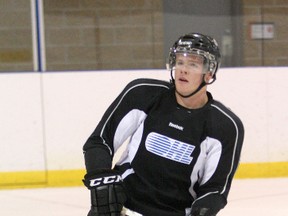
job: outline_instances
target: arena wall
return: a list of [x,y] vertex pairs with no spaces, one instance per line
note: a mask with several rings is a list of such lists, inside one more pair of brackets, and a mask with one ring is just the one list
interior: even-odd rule
[[[1,122],[0,127],[0,140],[2,149],[0,153],[1,162],[0,167],[0,188],[29,187],[58,186],[73,186],[82,184],[81,179],[85,173],[82,146],[95,127],[107,107],[126,85],[130,81],[136,78],[146,77],[169,80],[169,72],[162,70],[140,70],[136,71],[97,71],[26,73],[0,73]],[[253,68],[224,68],[219,71],[217,81],[207,89],[213,93],[214,98],[222,102],[233,110],[243,121],[245,128],[245,137],[240,166],[236,174],[236,178],[277,177],[288,176],[288,135],[287,131],[288,111],[287,96],[288,67],[274,67],[267,68],[255,67]],[[117,160],[121,151],[116,156]]]

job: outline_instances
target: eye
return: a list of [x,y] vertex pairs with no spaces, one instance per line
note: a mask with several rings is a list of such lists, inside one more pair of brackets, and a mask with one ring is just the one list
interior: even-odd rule
[[182,61],[176,61],[176,65],[180,66],[184,64],[184,62]]
[[190,67],[197,68],[200,66],[194,62],[190,62],[189,65]]

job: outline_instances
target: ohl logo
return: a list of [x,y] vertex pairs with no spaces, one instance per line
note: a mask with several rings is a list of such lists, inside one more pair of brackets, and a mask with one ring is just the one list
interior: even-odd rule
[[193,145],[176,140],[160,134],[152,132],[148,136],[145,143],[145,146],[147,150],[148,151],[159,156],[178,162],[189,165],[193,159],[194,158],[190,156],[195,148]]

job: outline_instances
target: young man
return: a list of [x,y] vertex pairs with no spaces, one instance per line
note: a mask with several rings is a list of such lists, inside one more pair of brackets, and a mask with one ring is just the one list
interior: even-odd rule
[[[216,41],[211,37],[197,33],[190,33],[179,38],[172,47],[169,54],[168,68],[171,72],[171,83],[152,79],[137,79],[128,84],[107,110],[95,130],[84,145],[84,153],[87,172],[84,179],[84,184],[91,190],[91,209],[87,215],[92,216],[110,216],[127,215],[164,216],[215,216],[226,204],[232,180],[238,164],[244,136],[244,130],[240,119],[230,110],[221,103],[213,99],[212,95],[207,90],[207,85],[215,81],[218,68],[220,64],[220,53]],[[112,160],[114,153],[129,136],[130,140],[120,160],[112,169]]]

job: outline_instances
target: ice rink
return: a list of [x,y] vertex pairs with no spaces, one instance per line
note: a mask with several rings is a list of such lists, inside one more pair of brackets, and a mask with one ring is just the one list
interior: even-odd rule
[[[89,208],[89,191],[83,187],[71,187],[67,188],[50,188],[30,189],[0,190],[0,215],[3,216],[86,216]],[[238,179],[234,180],[226,208],[220,212],[217,216],[288,216],[288,178],[272,178],[270,179],[256,179],[242,180]]]

